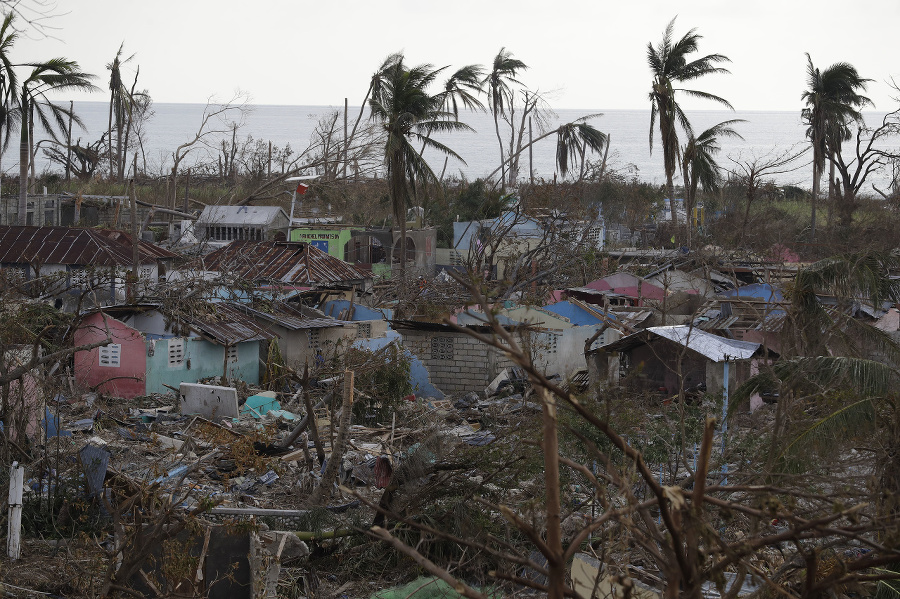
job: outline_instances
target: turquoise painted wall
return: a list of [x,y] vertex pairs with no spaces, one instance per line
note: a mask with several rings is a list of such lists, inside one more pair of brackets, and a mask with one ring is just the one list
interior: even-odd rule
[[[176,388],[183,382],[196,383],[201,379],[222,375],[223,369],[225,348],[200,338],[186,338],[184,359],[180,365],[170,367],[168,361],[168,347],[169,339],[160,339],[147,342],[149,355],[151,344],[154,344],[152,356],[147,355],[146,393],[166,393],[170,391],[163,383]],[[259,385],[259,341],[238,343],[238,361],[229,365],[228,377],[242,380],[251,385]]]

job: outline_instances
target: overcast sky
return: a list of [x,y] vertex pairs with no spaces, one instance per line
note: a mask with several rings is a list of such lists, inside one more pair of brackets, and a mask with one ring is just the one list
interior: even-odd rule
[[[695,87],[727,98],[739,110],[799,110],[805,81],[807,51],[820,69],[840,60],[854,64],[862,76],[873,79],[868,92],[879,110],[891,109],[889,79],[900,79],[895,37],[900,8],[899,0],[860,0],[851,4],[834,0],[683,1],[519,0],[515,2],[490,0],[315,0],[217,0],[58,0],[56,17],[49,21],[52,38],[21,40],[14,49],[14,61],[25,62],[62,56],[79,61],[85,71],[97,74],[97,86],[106,88],[109,63],[124,40],[126,57],[135,54],[126,71],[126,81],[134,77],[133,67],[140,66],[139,88],[146,88],[155,102],[205,103],[210,96],[225,100],[238,89],[248,93],[255,104],[342,105],[345,97],[355,106],[363,100],[370,75],[386,55],[402,49],[410,64],[429,63],[453,68],[473,63],[489,64],[502,46],[531,67],[521,78],[531,88],[550,93],[554,108],[609,109],[647,109],[650,76],[646,62],[646,43],[658,42],[668,21],[677,13],[676,36],[697,27],[701,54],[720,53],[731,57],[730,74],[703,78]],[[104,92],[91,95],[66,94],[64,99],[105,101]],[[684,100],[686,108],[718,108],[709,102]]]

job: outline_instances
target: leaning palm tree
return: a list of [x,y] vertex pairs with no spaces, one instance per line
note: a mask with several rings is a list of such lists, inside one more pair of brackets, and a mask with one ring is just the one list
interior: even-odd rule
[[78,63],[64,58],[55,58],[45,62],[28,64],[32,70],[28,77],[20,82],[18,88],[18,104],[20,124],[20,146],[19,225],[26,224],[27,214],[28,171],[30,160],[30,140],[33,136],[32,124],[35,116],[45,131],[54,137],[57,130],[64,130],[68,118],[83,127],[81,120],[69,110],[53,103],[46,94],[56,91],[70,90],[93,91],[97,89],[90,81],[94,76],[81,71]]
[[811,141],[813,153],[812,215],[811,236],[815,239],[816,229],[816,206],[819,190],[819,181],[824,168],[826,156],[840,149],[840,142],[845,140],[850,122],[863,122],[861,107],[871,103],[870,99],[860,94],[871,80],[860,77],[855,67],[845,62],[835,63],[823,71],[815,68],[807,52],[807,88],[800,97],[806,105],[800,114],[807,125],[806,135]]
[[564,178],[569,169],[570,163],[577,160],[584,164],[585,156],[588,149],[597,153],[602,153],[608,141],[608,136],[595,128],[586,121],[602,115],[596,114],[585,116],[568,123],[562,125],[556,129],[557,137],[556,164],[561,174]]
[[492,68],[482,82],[488,95],[488,107],[493,117],[497,139],[500,147],[501,169],[501,186],[505,187],[506,177],[506,165],[507,161],[504,156],[503,142],[499,129],[499,120],[501,116],[505,117],[513,101],[513,91],[509,84],[520,84],[516,77],[517,73],[528,68],[523,61],[512,58],[512,53],[502,47],[494,59]]
[[697,190],[702,187],[706,193],[718,189],[721,179],[721,170],[715,158],[720,151],[719,139],[727,137],[744,138],[731,127],[736,123],[745,122],[741,119],[732,119],[715,125],[704,131],[696,138],[689,132],[686,145],[681,149],[686,216],[686,245],[690,248],[692,229],[692,213],[696,203]]
[[714,101],[733,109],[728,101],[718,96],[702,91],[675,87],[679,84],[695,80],[705,75],[717,73],[729,73],[727,69],[715,65],[730,61],[725,55],[713,54],[690,60],[689,55],[697,51],[701,37],[694,28],[677,41],[673,39],[675,18],[667,26],[662,39],[657,46],[647,43],[647,60],[653,76],[653,82],[649,97],[651,104],[651,117],[649,143],[651,152],[653,148],[654,128],[658,118],[666,179],[666,191],[672,204],[672,222],[677,225],[677,216],[674,204],[674,187],[673,180],[679,158],[679,144],[676,128],[676,123],[689,135],[693,135],[690,123],[676,99],[676,92],[690,96]]
[[467,65],[458,69],[445,81],[442,96],[443,103],[441,108],[446,112],[451,113],[455,119],[459,119],[459,104],[470,111],[481,111],[486,108],[478,97],[483,91],[484,68],[480,65]]
[[512,162],[521,154],[538,143],[553,135],[557,135],[556,164],[557,168],[564,177],[568,173],[570,163],[577,161],[583,161],[587,150],[599,153],[603,152],[609,139],[608,135],[597,129],[587,121],[603,115],[601,114],[593,114],[581,117],[544,133],[521,147],[514,153],[507,157],[504,163],[489,174],[485,179],[490,179]]
[[[110,180],[115,176],[120,184],[124,178],[124,163],[123,132],[126,122],[130,117],[133,104],[133,99],[121,76],[121,67],[134,58],[134,55],[123,59],[122,54],[124,47],[124,41],[112,62],[105,66],[110,72],[109,88],[110,92],[109,117],[108,129],[110,144],[109,151],[110,173]],[[114,122],[116,130],[116,148],[114,157],[112,142],[112,135]]]
[[406,66],[401,55],[397,55],[397,60],[383,68],[378,84],[373,90],[369,103],[372,119],[380,123],[385,135],[384,160],[387,171],[388,186],[395,223],[399,223],[401,232],[400,258],[401,276],[405,276],[406,260],[406,213],[409,202],[414,195],[417,184],[437,182],[437,177],[413,144],[416,140],[426,147],[462,160],[453,150],[432,138],[430,132],[447,132],[472,129],[467,125],[450,117],[449,113],[442,110],[443,94],[432,95],[428,89],[442,70],[427,64],[411,67]]

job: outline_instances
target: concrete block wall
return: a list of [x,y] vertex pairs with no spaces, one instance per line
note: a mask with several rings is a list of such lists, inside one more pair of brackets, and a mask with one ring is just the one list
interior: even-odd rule
[[[453,332],[403,331],[403,344],[422,361],[429,373],[430,382],[446,394],[458,395],[474,391],[480,394],[502,369],[512,365],[499,351],[486,345],[475,339],[461,333]],[[432,355],[432,341],[433,337],[447,337],[453,339],[453,359],[435,359]]]

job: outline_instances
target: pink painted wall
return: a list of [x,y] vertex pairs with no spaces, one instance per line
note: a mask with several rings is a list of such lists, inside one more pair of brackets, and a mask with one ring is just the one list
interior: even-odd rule
[[121,344],[120,367],[101,366],[99,362],[100,348],[75,353],[74,359],[75,378],[82,385],[98,388],[101,392],[118,397],[131,398],[145,394],[145,377],[147,365],[146,342],[141,333],[115,318],[98,313],[89,316],[75,333],[74,342],[76,346],[104,340],[107,336],[106,332],[107,326],[113,343]]

